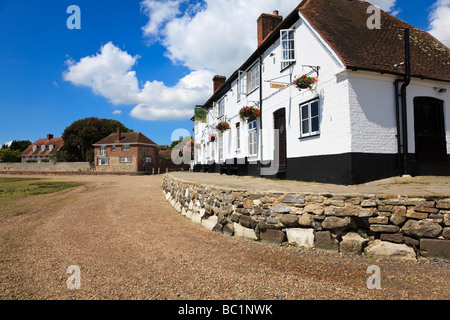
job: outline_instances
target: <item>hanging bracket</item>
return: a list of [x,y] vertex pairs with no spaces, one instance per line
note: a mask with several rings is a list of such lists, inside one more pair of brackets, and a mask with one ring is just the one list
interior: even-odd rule
[[312,69],[317,75],[318,78],[319,75],[319,71],[321,67],[319,66],[303,65],[301,66],[304,67],[308,67]]

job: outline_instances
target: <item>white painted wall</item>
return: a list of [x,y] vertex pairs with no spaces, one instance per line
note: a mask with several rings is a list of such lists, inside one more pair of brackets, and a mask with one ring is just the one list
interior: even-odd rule
[[[397,131],[395,102],[394,81],[400,77],[389,75],[383,75],[371,72],[357,71],[359,72],[349,72],[349,90],[351,115],[352,139],[351,147],[352,152],[395,154],[397,153]],[[410,85],[407,88],[407,104],[408,138],[409,152],[414,154],[415,150],[414,121],[414,97],[432,97],[444,101],[444,115],[446,123],[447,141],[447,150],[450,151],[450,93],[450,85],[442,82],[426,80],[422,80],[413,78]],[[447,93],[437,93],[436,87],[443,88],[447,88]]]

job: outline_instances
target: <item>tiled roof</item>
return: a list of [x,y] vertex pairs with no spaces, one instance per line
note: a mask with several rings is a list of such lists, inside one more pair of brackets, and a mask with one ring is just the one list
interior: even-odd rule
[[149,144],[157,146],[157,144],[151,140],[141,133],[139,132],[134,132],[132,133],[121,133],[121,137],[119,141],[115,138],[117,138],[117,134],[116,133],[112,134],[105,138],[94,144],[94,146],[104,145],[108,145],[131,144]]
[[[51,139],[41,139],[32,144],[22,153],[22,157],[27,156],[47,156],[56,154],[58,150],[62,148],[64,143],[63,139],[61,138],[53,138]],[[46,147],[44,151],[41,151],[41,146],[42,146],[45,145]],[[53,150],[50,151],[49,147],[50,145],[54,146]],[[33,146],[37,146],[37,147],[36,151],[33,151]]]
[[404,28],[410,28],[411,63],[411,75],[416,77],[423,78],[450,81],[450,52],[448,48],[429,34],[383,11],[381,17],[381,29],[370,30],[367,26],[367,21],[370,16],[367,12],[368,2],[356,0],[304,0],[298,9],[336,53],[347,67],[351,69],[360,69],[397,74],[405,74],[404,64],[398,68],[394,65],[405,61],[404,44]]

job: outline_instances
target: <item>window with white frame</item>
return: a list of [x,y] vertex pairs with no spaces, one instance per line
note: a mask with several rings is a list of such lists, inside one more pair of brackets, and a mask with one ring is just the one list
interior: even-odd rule
[[101,155],[106,155],[107,153],[107,151],[106,146],[101,146],[100,156]]
[[108,158],[98,158],[98,165],[101,166],[108,166]]
[[257,121],[255,120],[252,121],[248,123],[249,132],[248,136],[249,148],[249,156],[256,156],[257,154]]
[[47,146],[43,145],[41,147],[41,151],[45,151],[46,147]]
[[282,30],[280,31],[281,33],[280,37],[281,41],[281,69],[283,69],[287,67],[296,61],[295,48],[295,30],[293,29],[289,29],[287,30]]
[[210,144],[212,143],[208,142],[206,145],[205,151],[206,159],[209,160],[210,158],[210,146],[211,148]]
[[32,149],[34,151],[38,150],[37,149],[37,145],[34,145]]
[[238,86],[238,91],[237,100],[239,101],[247,95],[247,81],[248,83],[247,76],[247,72],[239,71]]
[[257,63],[252,67],[251,67],[248,73],[249,85],[249,92],[247,93],[250,93],[258,88],[259,88],[260,82],[260,65],[261,64]]
[[319,99],[317,99],[301,105],[300,106],[300,117],[301,137],[307,137],[321,134],[320,133],[320,124],[319,103]]
[[120,157],[120,163],[130,163],[132,162],[132,158],[130,157]]
[[240,123],[238,123],[240,122],[236,123],[236,151],[240,151],[241,146],[240,135],[241,135],[240,130]]
[[218,106],[218,118],[220,118],[224,116],[225,112],[225,100],[223,97],[223,99],[219,101]]
[[49,145],[49,149],[51,152],[54,148],[54,145]]
[[223,133],[219,133],[218,136],[218,153],[219,161],[223,161],[224,156],[223,141]]
[[123,151],[130,151],[130,145],[123,145],[122,150]]
[[112,152],[115,152],[116,151],[116,147],[114,144],[111,149],[112,149]]
[[144,157],[144,162],[147,163],[152,163],[152,158],[150,157]]

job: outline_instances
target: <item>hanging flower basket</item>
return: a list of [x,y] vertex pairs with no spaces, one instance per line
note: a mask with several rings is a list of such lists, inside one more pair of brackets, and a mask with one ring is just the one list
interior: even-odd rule
[[216,130],[217,130],[223,133],[224,132],[231,129],[231,127],[229,123],[225,122],[221,122],[216,126]]
[[216,138],[217,138],[216,135],[217,134],[210,134],[208,140],[210,142],[215,142]]
[[304,75],[303,74],[300,78],[295,77],[293,83],[292,81],[292,85],[294,85],[300,90],[306,89],[310,89],[311,90],[314,84],[316,84],[318,81],[318,77],[311,77]]
[[255,107],[251,107],[247,106],[241,109],[239,113],[240,117],[242,120],[251,119],[256,119],[260,117],[261,113],[259,109]]

